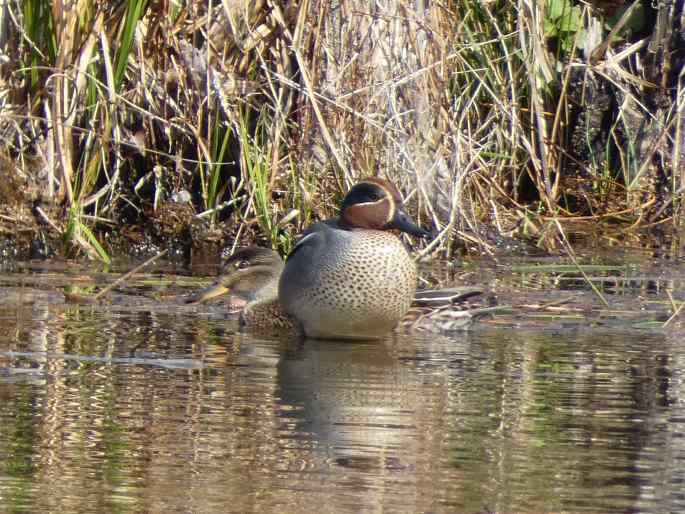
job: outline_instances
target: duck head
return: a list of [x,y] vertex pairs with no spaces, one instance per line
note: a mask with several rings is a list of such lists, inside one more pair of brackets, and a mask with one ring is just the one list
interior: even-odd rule
[[226,262],[223,268],[222,273],[216,283],[191,297],[187,303],[200,303],[216,297],[230,293],[240,297],[250,302],[271,300],[277,297],[278,280],[283,269],[284,264],[278,253],[269,249],[257,247],[246,247],[235,252]]
[[429,238],[432,234],[416,225],[404,209],[402,197],[396,187],[386,180],[374,177],[369,177],[354,185],[344,198],[340,214],[339,225],[345,229],[360,228],[364,229],[387,230],[396,229],[418,237]]

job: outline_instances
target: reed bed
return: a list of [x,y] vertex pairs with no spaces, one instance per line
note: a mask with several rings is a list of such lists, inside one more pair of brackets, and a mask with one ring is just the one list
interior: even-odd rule
[[370,174],[397,182],[414,214],[438,235],[422,252],[452,254],[463,238],[493,253],[506,236],[522,237],[543,248],[573,251],[567,232],[602,229],[606,237],[622,240],[643,229],[669,230],[682,227],[685,168],[683,161],[684,95],[683,2],[583,3],[566,0],[373,2],[369,0],[191,1],[8,0],[0,5],[0,158],[2,168],[0,232],[11,235],[23,230],[60,236],[68,251],[108,259],[107,234],[134,225],[178,223],[182,227],[222,228],[235,246],[259,240],[287,252],[293,234],[315,219],[334,216],[341,197],[352,182]]

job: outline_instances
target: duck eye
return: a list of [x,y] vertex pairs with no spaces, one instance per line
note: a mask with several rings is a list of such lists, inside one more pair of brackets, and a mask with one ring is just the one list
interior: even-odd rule
[[236,265],[237,268],[240,269],[244,269],[248,268],[250,264],[249,261],[245,260],[240,260]]

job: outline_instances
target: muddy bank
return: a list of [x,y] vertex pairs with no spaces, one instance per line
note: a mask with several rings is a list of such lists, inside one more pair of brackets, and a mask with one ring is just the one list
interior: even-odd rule
[[[115,224],[110,220],[90,220],[88,215],[84,215],[84,221],[92,223],[91,229],[94,236],[109,256],[133,259],[145,258],[167,249],[169,260],[185,263],[192,261],[214,261],[240,234],[241,240],[268,245],[266,240],[254,227],[238,225],[229,217],[226,221],[212,225],[207,221],[197,217],[193,206],[188,203],[168,202],[160,205],[157,210],[145,209],[132,221],[127,220],[124,213],[117,213]],[[89,257],[82,247],[68,240],[68,214],[63,207],[36,199],[27,194],[18,193],[8,196],[5,191],[0,191],[0,199],[5,200],[0,210],[0,265],[9,265],[14,261],[22,261],[35,259],[76,258]]]
[[[199,207],[191,201],[189,193],[171,195],[188,200],[159,202],[156,207],[150,199],[140,199],[140,207],[134,208],[130,203],[120,202],[121,208],[111,208],[109,219],[84,212],[79,219],[110,258],[142,260],[166,249],[169,260],[181,265],[214,263],[230,254],[235,247],[250,245],[274,247],[274,241],[291,241],[301,230],[294,220],[273,229],[272,238],[267,237],[258,218],[240,219],[237,212],[226,209],[214,223],[198,214]],[[457,259],[466,255],[501,257],[511,257],[568,255],[569,248],[590,257],[593,250],[618,247],[647,249],[655,255],[677,259],[685,253],[682,234],[665,224],[627,232],[621,225],[601,224],[593,220],[565,220],[563,224],[570,247],[552,243],[558,232],[546,237],[539,232],[529,233],[530,226],[506,235],[485,224],[478,226],[478,234],[467,230],[456,230],[451,233],[451,249],[446,253],[443,246],[437,246],[435,252],[424,255],[424,260]],[[40,194],[38,187],[14,181],[9,178],[0,189],[0,266],[11,266],[12,262],[36,259],[100,259],[89,251],[89,241],[85,240],[87,234],[75,234],[69,222],[70,213],[66,206],[48,200]],[[317,213],[335,213],[336,200],[335,196],[316,208]],[[410,241],[415,251],[423,251],[426,243]],[[422,226],[436,233],[433,225],[423,219]],[[287,255],[286,245],[277,249]],[[320,216],[313,216],[309,222],[315,222]]]

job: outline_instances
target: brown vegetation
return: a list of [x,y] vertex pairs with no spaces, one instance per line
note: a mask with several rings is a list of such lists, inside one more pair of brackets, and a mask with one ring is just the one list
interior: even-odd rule
[[451,252],[460,235],[492,250],[506,233],[527,236],[545,249],[568,243],[565,233],[568,221],[610,222],[618,234],[646,226],[677,227],[683,219],[684,149],[683,2],[653,4],[642,0],[621,7],[606,1],[590,4],[561,0],[398,2],[377,3],[362,0],[270,2],[263,1],[185,2],[130,0],[125,2],[30,0],[4,3],[0,15],[1,177],[0,234],[26,230],[62,237],[70,248],[106,259],[108,248],[100,243],[128,237],[127,226],[154,223],[156,238],[188,240],[217,226],[238,245],[256,239],[287,251],[291,235],[315,218],[333,216],[341,195],[358,177],[379,174],[397,182],[423,224],[432,226],[439,236],[425,249]]

